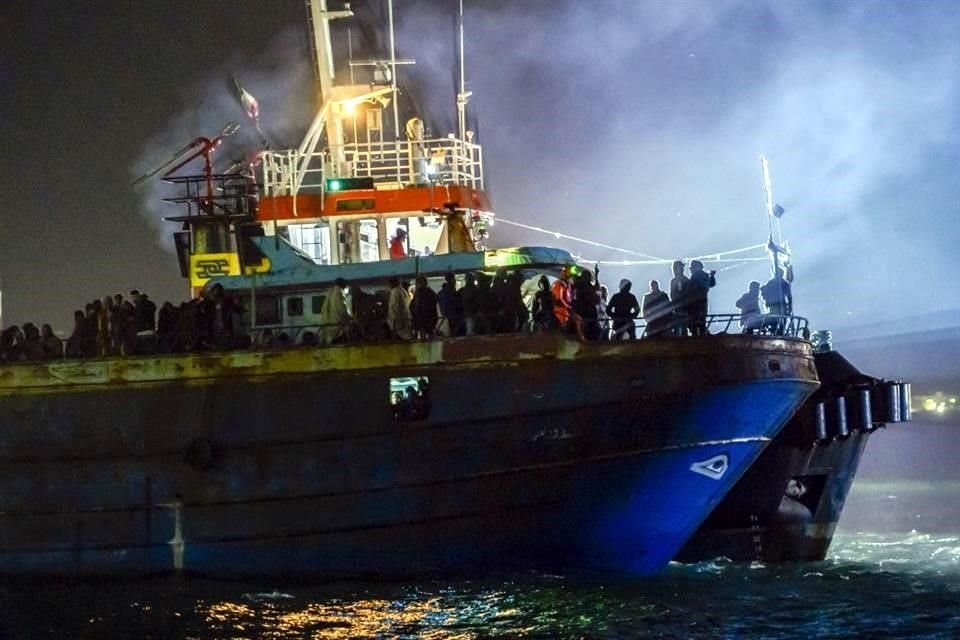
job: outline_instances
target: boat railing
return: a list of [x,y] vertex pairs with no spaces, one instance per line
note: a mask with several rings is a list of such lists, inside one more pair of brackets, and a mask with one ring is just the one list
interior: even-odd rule
[[636,329],[641,329],[645,337],[668,335],[679,336],[739,333],[762,336],[777,336],[806,339],[810,337],[809,323],[806,318],[792,315],[762,314],[747,319],[741,314],[711,314],[698,318],[691,314],[675,312],[659,321],[648,322],[641,320],[636,321]]
[[[201,331],[180,331],[168,333],[142,332],[128,343],[105,346],[90,345],[83,354],[71,353],[68,340],[59,339],[60,349],[37,345],[33,353],[19,344],[16,353],[10,349],[0,349],[0,363],[14,364],[21,362],[50,361],[133,355],[156,355],[172,353],[217,352],[251,349],[281,349],[289,347],[321,347],[332,344],[408,342],[414,339],[413,334],[393,335],[381,319],[372,318],[367,322],[353,320],[349,323],[257,326],[237,336],[214,336]],[[766,314],[755,325],[743,326],[741,314],[710,314],[705,318],[706,336],[741,334],[765,337],[810,339],[808,319],[799,316]],[[671,317],[667,323],[648,323],[638,319],[634,324],[636,339],[690,339],[692,321],[685,317]],[[574,321],[563,330],[585,341],[614,341],[630,338],[626,331],[617,332],[617,323],[611,319]],[[472,324],[480,335],[527,334],[544,330],[531,321],[511,328],[503,326],[503,315],[475,317]],[[441,317],[431,337],[424,340],[463,336],[465,323],[451,328],[446,319]],[[551,331],[561,331],[555,327]]]
[[302,193],[322,194],[327,187],[327,180],[341,178],[371,178],[376,188],[400,188],[406,185],[458,185],[478,189],[483,189],[482,146],[454,137],[416,141],[352,143],[308,154],[292,149],[265,152],[262,156],[262,174],[264,193],[267,197],[286,196]]

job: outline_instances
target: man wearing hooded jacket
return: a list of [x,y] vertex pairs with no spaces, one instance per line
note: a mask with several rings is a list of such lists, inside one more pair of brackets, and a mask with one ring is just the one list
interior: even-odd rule
[[630,291],[632,284],[628,279],[622,279],[619,284],[619,292],[613,295],[606,309],[607,313],[613,321],[613,340],[622,340],[626,334],[631,339],[636,339],[635,320],[640,312],[640,307],[636,298]]

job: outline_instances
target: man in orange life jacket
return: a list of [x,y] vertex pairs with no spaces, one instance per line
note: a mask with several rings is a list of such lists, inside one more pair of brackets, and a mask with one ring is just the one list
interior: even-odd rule
[[390,257],[392,260],[403,259],[407,257],[406,246],[406,232],[402,227],[397,229],[396,234],[393,239],[391,239],[389,248],[390,250]]
[[573,298],[573,294],[570,282],[572,278],[570,267],[565,267],[561,273],[561,277],[554,282],[551,287],[551,291],[554,299],[553,311],[557,319],[558,326],[562,329],[566,329],[568,326]]

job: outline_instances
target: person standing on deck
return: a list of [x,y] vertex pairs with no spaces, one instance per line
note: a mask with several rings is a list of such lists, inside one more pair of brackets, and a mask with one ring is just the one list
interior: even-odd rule
[[111,340],[111,319],[113,303],[113,298],[110,296],[105,296],[96,311],[97,315],[96,333],[97,337],[97,355],[101,357],[112,355]]
[[155,318],[157,309],[155,304],[146,293],[135,290],[131,290],[130,295],[134,305],[135,317],[135,329],[137,333],[155,330]]
[[480,312],[480,305],[479,292],[476,281],[476,276],[472,273],[466,273],[464,279],[464,285],[458,292],[462,306],[464,330],[464,335],[471,336],[475,334],[477,325],[477,318]]
[[610,301],[608,286],[601,284],[598,291],[598,302],[597,307],[598,325],[600,328],[600,341],[609,341],[612,336],[612,322],[607,310]]
[[83,357],[86,340],[87,322],[85,312],[77,309],[74,313],[74,318],[75,324],[72,332],[66,343],[65,356],[69,358],[76,358]]
[[388,301],[387,317],[388,327],[393,337],[406,340],[411,338],[411,320],[409,307],[410,299],[406,291],[401,285],[399,278],[394,277],[390,279],[390,287]]
[[318,333],[321,343],[330,344],[347,340],[350,335],[352,320],[346,305],[345,294],[347,283],[343,278],[337,278],[322,305],[320,316],[320,327]]
[[746,292],[736,301],[736,306],[741,312],[741,317],[739,322],[744,334],[751,334],[762,327],[762,315],[760,305],[760,283],[757,281],[751,281]]
[[613,321],[613,340],[621,340],[628,335],[631,340],[636,338],[635,327],[635,320],[640,312],[640,307],[636,298],[631,292],[632,282],[627,279],[622,279],[619,284],[619,291],[611,299],[605,310]]
[[407,257],[406,242],[407,232],[401,227],[396,230],[396,235],[391,239],[389,248],[391,260],[403,259]]
[[715,271],[705,272],[702,262],[694,259],[691,263],[691,275],[689,281],[688,312],[691,320],[690,325],[692,335],[707,335],[708,293],[710,288],[716,286]]
[[454,273],[446,273],[445,281],[438,295],[438,301],[441,317],[440,333],[446,337],[459,335],[462,331],[463,313],[463,306],[460,293],[456,288],[456,281]]
[[669,328],[671,315],[669,298],[665,292],[661,290],[658,280],[651,280],[649,284],[650,290],[643,296],[641,313],[646,323],[646,337],[653,337],[664,334]]
[[600,335],[597,309],[599,301],[599,297],[590,271],[584,270],[579,276],[573,286],[573,298],[572,309],[576,319],[578,333],[582,339],[593,341],[599,339]]
[[561,277],[556,280],[551,286],[551,290],[554,300],[553,309],[558,325],[564,331],[569,327],[573,295],[570,281],[572,277],[568,268],[564,268],[561,273]]
[[417,276],[414,296],[410,303],[410,310],[415,338],[432,339],[436,331],[438,319],[438,298],[435,292],[431,289],[425,276]]
[[760,291],[764,301],[771,315],[782,316],[786,316],[792,314],[792,295],[790,281],[784,277],[784,272],[782,268],[778,266],[775,270],[774,277],[764,284]]
[[685,264],[680,260],[676,260],[672,266],[674,276],[670,283],[670,299],[673,312],[672,324],[674,335],[687,335],[687,309],[686,305],[689,292],[689,279],[684,274]]
[[63,356],[63,344],[59,338],[54,334],[50,324],[43,324],[41,330],[41,350],[43,359],[50,360],[60,360]]
[[777,265],[773,277],[761,287],[761,294],[769,312],[769,316],[765,321],[765,325],[772,328],[777,335],[784,334],[788,321],[787,317],[792,315],[792,292],[789,278],[785,278],[783,269]]
[[538,281],[538,289],[534,297],[532,314],[534,331],[548,331],[557,328],[557,319],[554,313],[554,299],[547,276],[541,275]]

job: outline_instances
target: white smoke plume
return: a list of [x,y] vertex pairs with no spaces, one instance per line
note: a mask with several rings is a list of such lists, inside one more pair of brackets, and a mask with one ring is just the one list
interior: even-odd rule
[[[782,225],[795,253],[797,310],[823,325],[911,315],[960,305],[960,287],[934,286],[953,271],[960,197],[956,172],[960,124],[960,7],[945,0],[916,3],[794,3],[736,0],[666,1],[466,0],[466,61],[471,121],[485,150],[487,184],[497,212],[507,218],[661,256],[689,256],[766,242],[767,230],[758,157],[762,151],[770,160],[775,200],[787,209]],[[245,118],[226,84],[232,72],[259,101],[264,125],[278,144],[296,144],[316,105],[310,87],[310,62],[299,36],[284,34],[275,47],[257,59],[234,59],[223,65],[220,82],[185,91],[183,112],[153,137],[131,175],[138,176],[198,135],[214,135],[227,121]],[[397,4],[398,53],[418,61],[399,72],[412,79],[434,136],[452,132],[455,121],[455,2],[419,0]],[[713,311],[728,311],[749,280],[770,277],[763,262],[723,272],[710,304]],[[606,268],[605,280],[633,277],[639,290],[648,278],[669,279],[668,268]],[[561,244],[553,237],[495,227],[497,243]],[[592,259],[622,259],[622,255],[566,245]],[[151,221],[160,219],[155,194],[144,194]],[[252,125],[245,122],[245,135],[230,144],[255,143]],[[217,157],[230,157],[230,146]]]
[[[758,157],[762,151],[770,160],[775,200],[788,209],[782,225],[794,251],[798,312],[816,317],[818,326],[912,314],[960,305],[960,287],[932,287],[953,271],[960,197],[955,176],[960,115],[960,8],[946,1],[917,4],[862,2],[839,3],[594,1],[468,2],[466,19],[468,88],[475,92],[470,107],[481,123],[488,181],[496,210],[505,217],[661,256],[694,255],[766,242],[767,230]],[[398,44],[417,59],[416,72],[437,99],[430,106],[452,114],[453,92],[447,65],[452,64],[451,3],[420,2],[404,15]],[[758,263],[722,274],[711,304],[713,311],[728,311],[748,280],[769,278],[769,268]],[[553,238],[496,227],[498,241],[558,244]],[[669,279],[668,268],[622,269],[636,280]],[[568,245],[594,259],[623,259],[619,255]],[[608,266],[608,280],[619,279],[621,270]]]
[[[230,122],[240,124],[239,132],[226,139],[213,155],[215,170],[223,170],[246,153],[262,148],[261,136],[238,99],[234,76],[258,101],[263,132],[272,146],[282,148],[297,146],[316,109],[312,64],[299,29],[280,34],[266,51],[250,56],[232,55],[212,70],[205,81],[183,89],[180,111],[157,129],[147,140],[139,157],[130,170],[132,181],[162,165],[174,154],[197,137],[214,138]],[[163,221],[164,216],[181,215],[184,210],[163,202],[162,198],[178,194],[177,188],[166,184],[158,176],[138,187],[142,214],[157,231],[161,245],[172,252],[172,232],[177,230],[174,225]],[[202,161],[198,159],[177,173],[183,175],[202,174]]]

